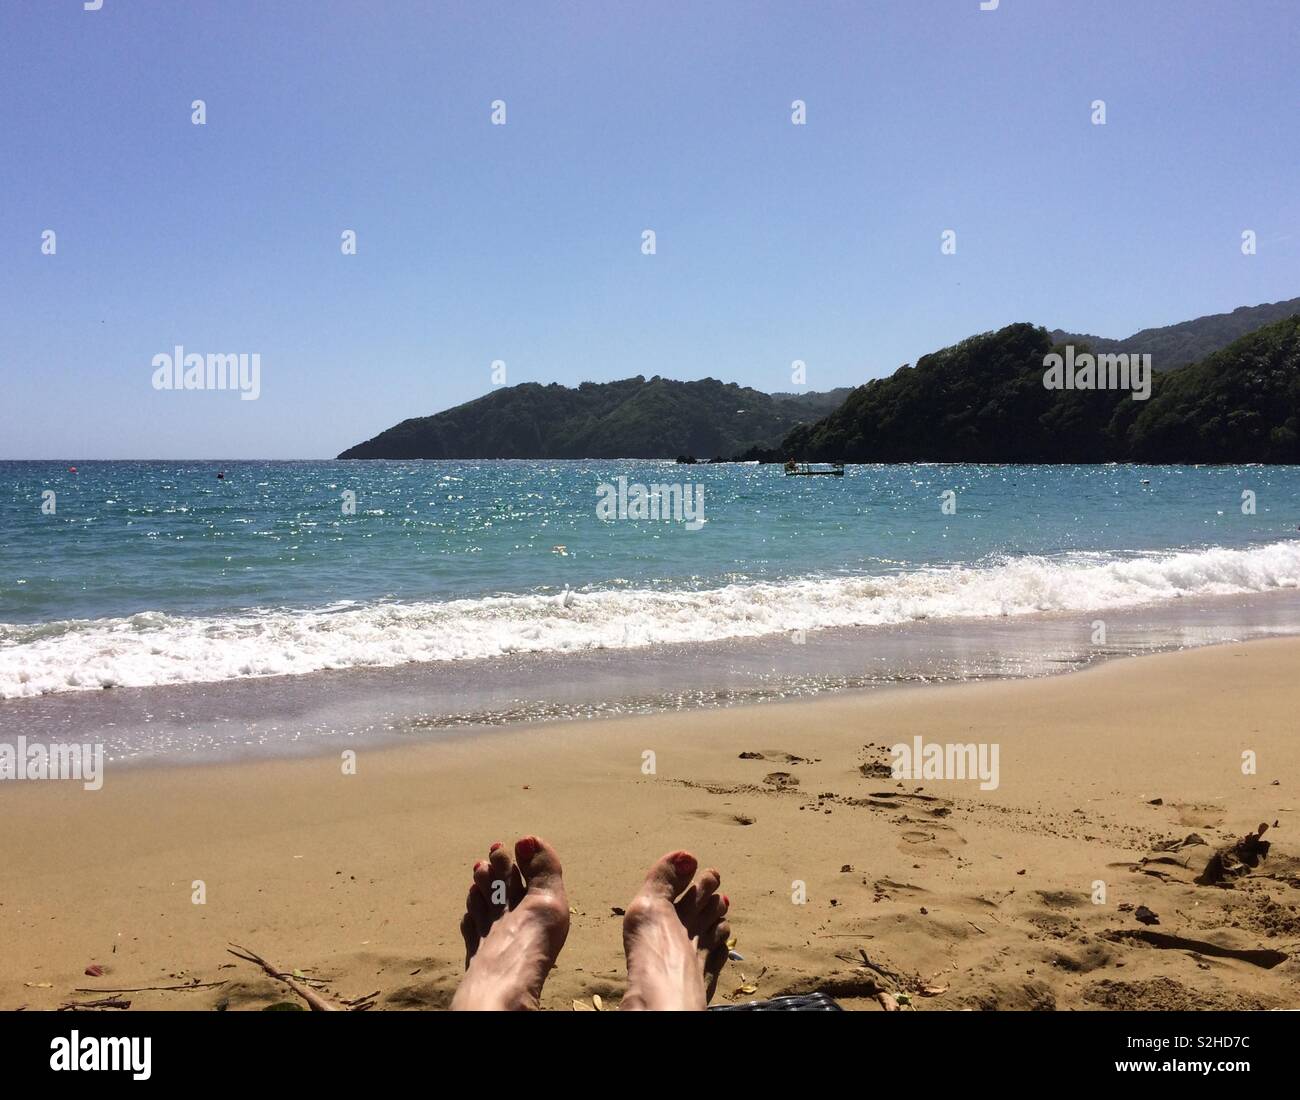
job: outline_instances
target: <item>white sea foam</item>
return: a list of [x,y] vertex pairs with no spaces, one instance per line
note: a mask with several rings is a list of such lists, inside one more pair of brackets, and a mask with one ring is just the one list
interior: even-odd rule
[[179,617],[150,611],[126,618],[0,626],[0,699],[117,686],[146,686],[301,673],[330,669],[483,658],[526,652],[558,652],[753,637],[798,630],[891,624],[919,620],[1005,617],[1056,611],[1101,611],[1186,597],[1258,592],[1300,586],[1300,540],[1242,549],[1217,548],[1119,558],[1100,555],[1012,558],[970,566],[954,566],[877,576],[807,578],[776,583],[746,583],[699,591],[580,590],[565,597],[531,595],[414,603],[346,604],[315,610],[267,610],[220,617]]

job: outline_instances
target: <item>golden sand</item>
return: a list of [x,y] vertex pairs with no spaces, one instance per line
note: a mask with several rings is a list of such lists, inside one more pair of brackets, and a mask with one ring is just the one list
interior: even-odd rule
[[[1300,842],[1294,834],[1300,801],[1300,640],[1274,640],[1123,660],[1049,679],[845,694],[808,701],[474,733],[411,746],[359,751],[355,776],[335,756],[233,765],[110,769],[103,790],[89,794],[73,783],[9,783],[0,793],[5,856],[0,865],[0,1008],[51,1008],[98,990],[205,983],[201,989],[121,993],[136,1008],[257,1009],[293,995],[225,951],[233,941],[317,980],[324,994],[345,1001],[378,992],[376,1008],[445,1008],[464,964],[457,927],[473,865],[494,841],[537,832],[560,850],[574,914],[570,938],[542,998],[546,1009],[617,1005],[625,987],[619,915],[649,862],[669,849],[687,848],[721,871],[742,961],[730,963],[717,990],[721,1002],[824,989],[852,1008],[878,1010],[877,989],[901,991],[916,1009],[1300,1007]],[[889,745],[922,742],[998,745],[999,787],[985,791],[973,780],[896,781],[881,772]],[[1272,824],[1268,859],[1227,888],[1194,883],[1212,850],[1264,823]],[[1138,922],[1139,905],[1156,913],[1159,925]],[[1243,773],[1243,753],[1254,753],[1258,774]],[[1153,931],[1173,938],[1158,946],[1139,937]]]

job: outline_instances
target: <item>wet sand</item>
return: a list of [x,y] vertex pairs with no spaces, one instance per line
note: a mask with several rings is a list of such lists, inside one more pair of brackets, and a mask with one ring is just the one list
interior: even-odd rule
[[[464,962],[457,926],[472,864],[492,842],[538,832],[562,854],[574,917],[569,942],[543,993],[544,1008],[615,1007],[624,991],[619,915],[651,860],[680,846],[720,869],[742,960],[727,965],[716,998],[725,1003],[822,988],[850,1007],[879,1011],[878,990],[901,993],[914,1009],[1300,1008],[1300,843],[1294,836],[1300,804],[1300,639],[1275,639],[1111,661],[1077,673],[1038,679],[834,694],[804,701],[501,728],[391,748],[357,744],[356,775],[344,774],[339,754],[240,763],[112,769],[98,793],[71,783],[6,783],[0,789],[5,855],[0,866],[0,1008],[51,1008],[113,989],[223,982],[198,989],[117,993],[135,1008],[255,1009],[294,997],[225,950],[233,941],[319,981],[325,994],[348,1001],[375,992],[378,1009],[446,1007]],[[999,786],[991,791],[968,779],[892,780],[886,747],[914,739],[999,746]],[[1226,886],[1195,884],[1213,849],[1269,822],[1267,859]],[[1255,753],[1258,774],[1242,774],[1244,751]],[[1159,925],[1139,922],[1140,905],[1158,914]],[[206,904],[191,900],[201,880]]]

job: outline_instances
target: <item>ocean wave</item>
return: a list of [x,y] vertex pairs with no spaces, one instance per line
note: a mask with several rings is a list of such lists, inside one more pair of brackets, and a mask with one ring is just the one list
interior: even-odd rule
[[123,618],[0,625],[0,699],[120,686],[138,687],[305,673],[329,669],[490,658],[528,652],[560,652],[745,638],[837,627],[884,625],[929,619],[1000,618],[1038,613],[1133,607],[1177,598],[1247,593],[1300,586],[1300,541],[1291,540],[1243,549],[1220,548],[1119,557],[1103,555],[1024,556],[964,566],[935,567],[888,575],[804,578],[774,583],[739,583],[701,591],[601,590],[412,603],[342,604],[315,610],[266,609],[225,616],[183,617],[150,611]]

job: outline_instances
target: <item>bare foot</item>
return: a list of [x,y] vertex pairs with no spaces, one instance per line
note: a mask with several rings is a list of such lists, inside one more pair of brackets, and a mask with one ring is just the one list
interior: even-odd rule
[[628,975],[628,993],[620,1007],[631,1010],[704,1010],[728,956],[729,926],[725,919],[730,900],[717,892],[721,877],[716,870],[706,870],[691,884],[699,863],[692,854],[681,851],[667,854],[652,867],[640,891],[627,908],[623,929]]
[[568,935],[570,916],[560,862],[554,850],[538,837],[528,836],[516,841],[514,861],[500,843],[492,845],[488,860],[477,862],[461,928],[466,944],[466,973],[452,1000],[451,1010],[537,1010],[542,988]]

